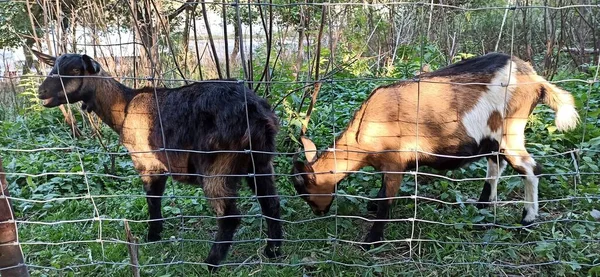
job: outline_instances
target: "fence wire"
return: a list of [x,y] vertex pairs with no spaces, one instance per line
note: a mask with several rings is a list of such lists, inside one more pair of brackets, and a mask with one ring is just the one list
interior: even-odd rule
[[[27,268],[35,275],[77,273],[125,274],[131,266],[147,274],[202,275],[210,243],[233,243],[231,251],[219,266],[222,270],[269,274],[350,275],[358,269],[374,273],[497,275],[502,274],[597,274],[600,269],[600,258],[595,250],[600,244],[600,222],[592,214],[600,203],[598,160],[600,150],[592,137],[600,126],[593,110],[598,101],[600,58],[589,64],[594,74],[552,80],[548,83],[582,87],[580,141],[569,141],[559,134],[533,134],[526,141],[534,160],[548,168],[540,175],[540,216],[530,230],[517,224],[522,206],[531,202],[523,200],[521,179],[527,176],[509,171],[497,177],[485,177],[485,166],[478,162],[450,173],[420,168],[418,158],[414,169],[403,171],[364,168],[353,170],[326,169],[315,174],[341,173],[349,176],[335,184],[334,192],[314,195],[335,196],[330,213],[315,217],[302,199],[311,195],[295,193],[290,180],[298,174],[291,174],[291,156],[307,153],[291,140],[299,134],[292,122],[307,112],[300,108],[313,94],[328,93],[313,104],[319,116],[308,121],[308,136],[318,137],[319,154],[332,153],[335,165],[339,154],[360,154],[411,153],[443,158],[478,159],[512,154],[497,153],[455,157],[418,149],[373,151],[338,150],[337,139],[363,101],[336,92],[346,89],[365,90],[356,84],[390,84],[401,80],[419,86],[417,102],[416,145],[420,139],[421,116],[432,111],[419,109],[422,84],[501,87],[508,91],[508,85],[472,82],[450,82],[422,80],[416,76],[392,76],[358,77],[341,74],[357,62],[350,54],[334,52],[339,35],[343,9],[360,9],[390,13],[390,22],[369,20],[362,26],[349,26],[365,32],[357,35],[361,40],[347,47],[370,54],[369,60],[379,61],[397,55],[398,50],[371,49],[379,28],[404,24],[395,21],[401,12],[413,27],[409,45],[417,48],[410,55],[419,56],[418,69],[426,64],[426,44],[445,38],[430,35],[437,28],[459,28],[445,39],[452,40],[450,53],[458,55],[454,41],[470,22],[470,13],[497,11],[502,24],[492,44],[515,55],[517,17],[521,13],[577,12],[600,16],[600,4],[537,5],[538,1],[495,1],[492,6],[479,7],[472,1],[389,2],[325,2],[319,3],[157,1],[148,0],[146,11],[157,16],[155,45],[146,45],[139,36],[141,26],[129,27],[144,15],[136,13],[139,7],[127,1],[96,3],[88,0],[89,8],[114,8],[119,2],[127,7],[121,28],[138,28],[125,41],[117,27],[118,42],[102,42],[86,27],[75,48],[94,51],[98,57],[125,57],[124,46],[134,46],[132,67],[102,64],[112,77],[84,76],[80,78],[114,78],[135,88],[150,84],[158,115],[163,146],[169,141],[162,118],[157,88],[165,84],[173,86],[199,82],[236,83],[256,89],[272,106],[281,123],[277,152],[255,150],[250,138],[249,149],[213,151],[160,147],[147,151],[125,151],[117,137],[102,127],[95,132],[83,113],[68,105],[69,112],[79,117],[93,138],[74,139],[68,128],[50,128],[58,120],[39,118],[43,126],[27,125],[26,119],[49,111],[39,109],[5,121],[3,130],[22,129],[26,136],[2,135],[7,146],[0,146],[12,195],[8,197],[13,203],[18,231],[18,244],[22,246]],[[282,207],[280,219],[263,215],[258,201],[262,198],[242,189],[239,196],[217,198],[239,200],[241,215],[215,216],[208,204],[211,199],[199,188],[169,180],[163,196],[144,196],[140,178],[156,176],[216,178],[225,177],[248,177],[254,179],[254,191],[258,191],[256,178],[273,175],[276,180]],[[194,47],[186,42],[183,67],[178,63],[167,19],[180,8],[194,16],[214,6],[218,20],[238,30],[239,54],[237,64],[219,63],[214,44],[204,43],[203,53],[212,52],[200,58],[199,41],[187,34]],[[303,19],[320,9],[326,29],[317,40],[317,27],[302,25],[305,37],[287,37],[307,44],[295,75],[276,72],[278,59],[264,65],[258,64],[263,47],[272,47],[275,33],[273,15],[267,22],[264,15],[269,8],[282,15]],[[249,154],[253,166],[248,174],[190,174],[172,171],[171,157],[178,154]],[[162,241],[146,242],[147,224],[159,219],[148,219],[145,198],[162,198],[165,228]],[[268,260],[260,251],[269,239],[263,225],[270,219],[284,224],[283,257]],[[167,173],[141,174],[134,170],[129,155],[161,153],[167,157]],[[498,179],[498,198],[489,209],[474,209],[482,182]],[[216,220],[235,217],[243,221],[233,240],[215,242]],[[405,175],[397,196],[376,196],[385,174]],[[67,4],[59,1],[38,1],[44,17],[30,19],[41,26],[59,28],[51,7]],[[374,218],[364,207],[373,200],[394,200],[388,219]],[[53,28],[51,42],[39,37],[36,47],[60,53],[69,48],[59,43],[68,36]],[[275,155],[274,174],[258,174],[254,160],[257,154]],[[363,241],[372,224],[387,221],[382,245]],[[60,78],[62,73],[51,76],[41,73],[18,77],[0,77],[0,81],[15,84],[26,79],[39,83],[46,78]],[[147,73],[138,68],[143,51],[159,55],[150,60]],[[436,26],[452,12],[466,16],[454,25]],[[132,263],[126,246],[138,246],[140,261]],[[138,241],[128,241],[122,227],[129,223]],[[541,145],[543,136],[556,136],[556,145]],[[288,32],[289,22],[278,22],[277,35]],[[246,129],[253,132],[245,93]],[[264,28],[259,35],[247,18],[262,18],[256,26]],[[214,77],[236,77],[240,80],[206,80],[211,69]],[[204,26],[207,39],[213,40],[210,29],[219,24],[212,22]],[[34,5],[33,1],[10,1],[14,4]],[[193,18],[193,36],[197,35],[196,23],[203,20]],[[188,51],[195,47],[196,57],[188,58]],[[354,70],[375,71],[371,65]],[[322,41],[328,51],[313,45]],[[82,7],[72,14],[85,14]],[[536,109],[533,118],[545,111]],[[397,48],[402,36],[395,37]],[[377,246],[365,251],[365,245]],[[90,24],[85,18],[79,24]],[[120,53],[111,51],[117,45]],[[106,22],[97,22],[100,29]],[[229,18],[224,13],[236,14]],[[540,82],[518,83],[528,85]]]

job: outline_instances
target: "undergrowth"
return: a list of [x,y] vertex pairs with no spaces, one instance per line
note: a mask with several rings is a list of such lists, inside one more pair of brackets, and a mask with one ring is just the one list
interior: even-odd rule
[[[590,214],[599,207],[600,110],[599,83],[565,82],[560,85],[574,94],[583,122],[575,131],[565,133],[555,132],[553,112],[545,106],[538,106],[531,117],[526,131],[528,149],[544,167],[545,176],[540,182],[540,223],[532,229],[517,229],[523,203],[508,203],[480,211],[468,202],[478,197],[483,183],[470,181],[451,182],[446,179],[423,176],[404,178],[400,195],[408,198],[395,201],[390,218],[399,221],[388,224],[385,234],[389,242],[378,248],[366,251],[359,247],[370,226],[365,200],[352,196],[375,197],[381,183],[381,177],[368,168],[343,180],[329,216],[316,218],[302,200],[297,198],[287,175],[291,170],[291,156],[279,155],[275,160],[277,186],[282,197],[282,216],[285,232],[284,257],[271,261],[262,255],[266,233],[259,205],[246,187],[241,190],[239,205],[245,217],[234,239],[242,242],[235,243],[217,276],[301,276],[460,275],[478,276],[491,275],[600,275],[598,248],[600,244],[600,224]],[[131,275],[124,223],[127,218],[133,234],[142,243],[146,229],[147,210],[141,183],[124,148],[119,145],[117,136],[104,125],[101,129],[103,145],[89,127],[81,126],[85,134],[81,139],[72,139],[58,109],[43,109],[31,98],[35,93],[36,83],[25,83],[26,92],[20,100],[28,106],[0,119],[0,155],[4,160],[24,253],[33,276],[75,275],[106,276],[127,276]],[[183,276],[208,274],[202,264],[217,228],[211,212],[200,188],[169,181],[163,202],[163,212],[166,222],[162,242],[139,246],[139,262],[143,276]],[[346,125],[359,105],[377,85],[390,82],[387,78],[410,78],[423,62],[431,63],[434,68],[442,65],[430,54],[430,60],[407,60],[386,71],[381,79],[359,76],[351,69],[340,72],[323,85],[308,133],[320,149],[326,148]],[[275,110],[281,119],[282,130],[278,139],[278,151],[294,152],[298,146],[292,139],[297,135],[304,112],[296,110],[302,98],[297,84],[273,84],[269,99],[272,104],[289,94]],[[519,201],[523,199],[523,184],[514,171],[507,170],[499,185],[499,199],[503,201]],[[485,163],[481,161],[459,170],[440,173],[425,168],[420,169],[456,179],[485,177]],[[561,77],[589,79],[591,75],[564,73]],[[481,228],[478,223],[495,222],[501,227]],[[81,112],[75,112],[80,122],[84,122]],[[416,189],[421,199],[411,199]],[[283,72],[280,79],[293,78]],[[580,149],[571,155],[570,149]]]

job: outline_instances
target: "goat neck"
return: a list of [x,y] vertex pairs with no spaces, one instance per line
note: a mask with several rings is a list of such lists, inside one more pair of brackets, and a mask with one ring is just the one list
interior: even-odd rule
[[327,188],[333,187],[341,180],[354,171],[358,170],[366,165],[366,159],[367,155],[358,144],[355,139],[356,135],[355,132],[350,131],[346,131],[337,139],[335,144],[320,156],[317,160],[312,163],[311,166],[315,173],[315,185]]
[[84,102],[88,107],[88,111],[92,111],[97,114],[100,119],[112,129],[120,134],[126,114],[126,110],[131,97],[127,96],[131,94],[132,90],[111,77],[110,75],[103,71],[100,73],[101,78],[96,79],[95,92],[92,98]]

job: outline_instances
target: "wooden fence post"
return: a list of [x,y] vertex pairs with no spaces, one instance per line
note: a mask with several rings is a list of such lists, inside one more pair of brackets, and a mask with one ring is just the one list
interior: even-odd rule
[[10,200],[8,199],[9,193],[8,186],[2,166],[2,162],[0,158],[0,276],[4,277],[23,276],[30,276],[24,262],[24,260],[20,245],[17,244],[17,234],[16,225],[12,211]]

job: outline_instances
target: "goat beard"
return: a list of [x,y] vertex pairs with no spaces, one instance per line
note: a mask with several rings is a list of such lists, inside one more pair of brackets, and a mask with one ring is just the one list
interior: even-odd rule
[[88,103],[82,102],[81,109],[86,112],[89,113],[91,113],[93,110],[94,106],[90,103]]

